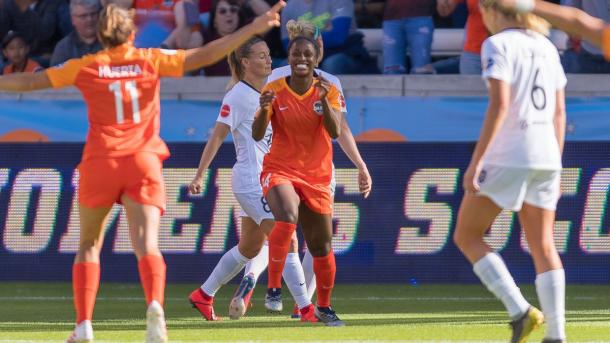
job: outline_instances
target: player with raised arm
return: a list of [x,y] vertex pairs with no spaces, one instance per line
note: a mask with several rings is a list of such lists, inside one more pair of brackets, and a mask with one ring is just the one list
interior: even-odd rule
[[332,208],[333,202],[330,186],[332,175],[332,138],[337,138],[341,132],[341,114],[340,95],[336,88],[322,77],[314,77],[314,70],[320,55],[319,46],[311,39],[299,36],[289,43],[289,62],[292,71],[289,77],[279,79],[266,85],[260,99],[261,108],[254,121],[252,133],[255,140],[261,140],[270,121],[274,131],[274,143],[264,159],[261,180],[263,191],[276,221],[269,238],[269,288],[281,288],[281,276],[297,222],[300,222],[309,249],[314,257],[314,269],[319,287],[315,314],[322,322],[332,326],[344,325],[330,305],[336,270],[332,245]]
[[279,12],[285,3],[281,1],[269,11],[235,33],[196,49],[182,50],[138,49],[133,46],[136,28],[131,12],[112,4],[103,9],[99,17],[98,37],[105,49],[98,53],[71,60],[60,66],[36,74],[17,74],[0,77],[0,90],[21,92],[49,88],[58,88],[74,85],[80,90],[88,107],[89,129],[79,171],[78,193],[81,231],[79,249],[73,265],[73,287],[77,326],[67,342],[93,342],[92,316],[100,277],[99,257],[104,237],[104,228],[113,203],[121,203],[126,211],[132,245],[138,261],[138,268],[147,306],[147,325],[146,342],[167,342],[167,334],[163,309],[166,266],[158,246],[159,220],[165,208],[165,192],[162,174],[162,161],[169,156],[169,150],[159,136],[160,110],[159,89],[161,76],[178,77],[189,71],[214,63],[255,34],[262,33],[279,24]]
[[[565,341],[565,274],[553,238],[556,205],[560,195],[561,158],[565,135],[565,86],[567,81],[556,48],[545,36],[548,32],[548,22],[532,14],[516,14],[500,8],[495,0],[481,0],[480,7],[485,25],[493,35],[484,42],[482,49],[483,77],[488,85],[489,103],[481,133],[470,163],[463,177],[464,196],[459,210],[454,238],[455,243],[473,265],[474,272],[491,293],[501,300],[511,317],[512,335],[511,343],[525,342],[529,334],[546,320],[547,326],[544,343],[559,343]],[[484,235],[502,209],[516,211],[526,236],[536,271],[536,290],[544,315],[524,298],[499,254],[484,242]]]
[[[260,253],[274,224],[273,217],[267,203],[263,196],[259,179],[264,155],[269,152],[272,139],[272,130],[270,125],[267,129],[263,139],[257,142],[252,139],[252,124],[255,113],[259,106],[260,91],[265,84],[268,76],[271,72],[271,59],[267,45],[261,38],[254,37],[231,53],[228,59],[232,77],[232,87],[224,97],[215,128],[203,151],[197,173],[189,187],[191,194],[197,194],[201,192],[204,174],[227,135],[232,132],[237,159],[232,171],[232,190],[241,207],[242,228],[239,243],[223,255],[211,274],[204,283],[190,294],[189,300],[206,320],[213,321],[218,319],[214,312],[213,302],[216,292],[244,268],[245,264],[258,255],[266,259],[268,253]],[[230,319],[237,319],[245,314],[248,302],[246,298],[254,287],[258,274],[246,273],[233,297],[229,309]],[[309,308],[305,312],[310,315],[302,317],[302,321],[317,322],[312,305],[303,284],[303,289],[295,293],[295,299],[302,309]],[[295,271],[284,270],[284,274],[304,274],[300,263],[289,265],[287,269],[294,268],[299,269]]]
[[594,17],[575,7],[557,5],[546,1],[524,0],[499,0],[498,5],[503,8],[510,11],[515,11],[519,13],[531,13],[539,16],[547,20],[555,27],[566,32],[571,36],[580,37],[589,42],[602,49],[605,59],[610,61],[610,24],[598,18]]
[[[338,89],[340,96],[342,117],[341,124],[341,135],[336,139],[340,146],[352,162],[358,169],[358,179],[360,191],[366,199],[372,188],[372,181],[366,165],[359,152],[346,118],[347,110],[340,80],[336,76],[315,68],[315,74],[324,77]],[[291,20],[286,23],[289,39],[290,40],[303,36],[314,40],[320,46],[320,54],[318,63],[322,60],[324,51],[322,37],[318,28],[313,24],[304,20]],[[307,249],[302,262],[308,297],[311,301],[316,288],[315,276],[313,270],[313,257]],[[282,308],[281,295],[280,289],[269,288],[265,300],[265,305],[268,310]],[[267,266],[267,259],[263,260],[264,256],[258,256],[248,263],[246,269],[246,274],[251,273],[257,278]],[[291,72],[290,66],[283,66],[273,70],[268,82],[289,76]],[[286,260],[287,265],[298,263],[298,243],[295,236]],[[290,287],[292,283],[299,286],[301,278],[298,274],[284,271],[284,279]],[[296,319],[299,315],[298,304],[295,304],[292,315]],[[333,187],[334,185],[334,174],[333,176]]]

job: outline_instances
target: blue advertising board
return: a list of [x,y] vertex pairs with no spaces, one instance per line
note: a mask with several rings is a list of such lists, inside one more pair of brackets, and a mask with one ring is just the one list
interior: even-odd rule
[[[357,171],[343,153],[335,146],[335,164],[337,168],[337,187],[334,218],[334,247],[338,262],[337,282],[453,282],[477,282],[470,265],[454,245],[451,238],[462,194],[461,181],[473,147],[471,143],[369,143],[358,145],[373,177],[373,191],[367,200],[358,195]],[[81,143],[49,143],[45,144],[0,144],[0,280],[70,280],[71,264],[78,245],[78,210],[75,187],[78,181],[77,167],[82,149]],[[225,143],[205,176],[205,188],[201,195],[188,195],[187,187],[195,172],[203,144],[180,143],[170,145],[172,156],[164,165],[167,194],[167,210],[162,220],[159,241],[168,265],[168,282],[200,282],[208,275],[222,254],[237,243],[239,235],[238,206],[231,192],[231,169],[235,156],[233,145]],[[558,204],[555,241],[565,265],[568,283],[610,283],[610,219],[607,212],[610,177],[610,142],[571,142],[566,145],[562,181],[563,195]],[[102,254],[102,279],[110,281],[138,281],[136,262],[130,246],[125,215],[117,204],[111,213]],[[532,282],[534,278],[533,266],[516,215],[503,211],[487,234],[486,240],[504,256],[517,281]]]

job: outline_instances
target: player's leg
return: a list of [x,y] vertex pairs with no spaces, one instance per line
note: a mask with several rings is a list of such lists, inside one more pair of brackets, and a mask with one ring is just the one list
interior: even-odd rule
[[[249,217],[242,217],[242,233],[237,247],[237,251],[243,258],[239,260],[239,270],[235,269],[222,280],[222,284],[224,284],[233,278],[248,263],[254,258],[259,255],[267,236],[259,227],[256,221]],[[251,274],[246,274],[242,279],[230,303],[229,310],[229,315],[231,319],[238,319],[245,314],[250,297],[255,285],[255,277]]]
[[146,342],[167,342],[167,333],[163,307],[166,276],[166,265],[158,245],[160,218],[165,208],[166,195],[162,172],[162,163],[157,154],[149,153],[139,153],[123,159],[121,167],[122,174],[126,181],[121,200],[126,212],[129,228],[131,243],[138,262],[138,269],[148,308],[146,313],[147,321]]
[[[490,292],[500,299],[506,308],[512,320],[513,330],[513,342],[522,342],[533,329],[538,326],[542,318],[542,314],[531,306],[523,296],[499,254],[493,252],[483,239],[485,233],[502,209],[486,195],[477,195],[470,193],[465,193],[458,215],[454,237],[456,245],[473,265],[474,272]],[[481,184],[482,192],[485,188]]]
[[545,179],[534,178],[530,186],[530,190],[526,196],[525,202],[519,214],[519,218],[526,236],[537,274],[535,283],[538,296],[544,315],[546,324],[545,340],[552,342],[562,342],[566,340],[565,325],[565,273],[558,253],[555,246],[553,233],[555,218],[555,208],[559,193],[559,172],[536,172]]
[[310,300],[312,299],[314,294],[316,290],[316,283],[315,274],[313,268],[313,257],[310,252],[308,248],[306,248],[304,254],[302,265],[304,272],[308,296]]
[[286,262],[283,273],[283,277],[297,305],[297,314],[300,318],[300,309],[304,309],[311,306],[311,301],[307,294],[307,290],[303,268],[299,257],[298,248],[298,240],[295,232],[292,238],[289,252],[286,259]]
[[269,247],[268,286],[267,299],[272,299],[281,297],[281,283],[282,275],[287,255],[289,251],[292,238],[295,231],[298,217],[298,208],[300,200],[290,180],[276,175],[269,174],[261,179],[266,180],[263,190],[267,201],[275,220],[273,228],[268,237]]
[[[313,267],[316,277],[316,282],[318,285],[318,296],[316,302],[315,314],[318,319],[327,325],[336,326],[346,325],[339,318],[331,306],[331,297],[335,282],[336,267],[335,260],[335,256],[332,250],[332,216],[330,208],[330,194],[325,205],[313,204],[312,199],[323,199],[323,196],[314,196],[308,194],[299,209],[299,218],[307,243],[307,247],[313,256]],[[302,319],[309,314],[301,311]],[[328,207],[328,211],[325,211],[325,207]]]
[[97,208],[88,208],[81,205],[79,209],[80,221],[80,240],[79,249],[75,259],[72,272],[73,294],[74,304],[76,312],[76,327],[74,331],[67,341],[70,342],[89,342],[93,341],[92,318],[96,296],[99,286],[100,275],[99,256],[103,244],[104,230],[108,215],[111,208],[107,207]]

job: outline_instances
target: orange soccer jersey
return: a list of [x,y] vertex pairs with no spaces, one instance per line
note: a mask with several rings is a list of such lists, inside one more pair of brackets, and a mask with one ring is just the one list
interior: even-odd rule
[[[273,143],[269,152],[264,159],[263,166],[265,171],[280,171],[297,177],[310,183],[328,185],[332,177],[332,141],[323,123],[322,105],[320,101],[317,88],[313,86],[303,95],[296,94],[288,85],[285,78],[281,78],[266,85],[263,91],[271,90],[275,93],[276,97],[272,105],[271,123],[273,128]],[[341,110],[339,91],[332,85],[327,98],[332,106],[337,112]]]
[[81,91],[88,108],[89,129],[82,161],[95,157],[120,157],[132,155],[138,152],[153,152],[163,159],[169,156],[168,148],[159,136],[160,124],[160,108],[159,89],[161,76],[182,77],[185,55],[184,51],[152,49],[138,49],[126,44],[121,46],[77,59],[73,59],[60,66],[47,69],[46,72],[54,88],[58,88],[73,85]]
[[610,61],[610,25],[606,25],[603,31],[602,36],[602,48],[604,56],[607,61]]

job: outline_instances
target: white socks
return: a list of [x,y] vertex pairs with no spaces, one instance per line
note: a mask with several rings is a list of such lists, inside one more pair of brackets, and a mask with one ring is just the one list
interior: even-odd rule
[[298,307],[301,309],[311,304],[310,297],[309,299],[303,270],[298,253],[288,253],[287,255],[283,273],[283,277]]
[[246,265],[244,275],[250,274],[254,275],[255,285],[260,275],[264,272],[268,265],[269,247],[266,240],[258,255],[249,261]]
[[508,270],[501,257],[496,253],[489,253],[475,263],[473,267],[475,273],[490,292],[500,299],[505,306],[510,316],[513,320],[521,316],[529,309],[530,305],[521,293]]
[[308,297],[310,300],[312,299],[316,289],[316,281],[315,274],[313,268],[313,257],[307,248],[306,248],[303,260],[302,265],[304,272],[307,289]]
[[545,317],[546,325],[546,331],[545,338],[566,340],[565,327],[565,274],[564,269],[558,269],[545,272],[537,275],[535,282],[537,294]]
[[213,297],[220,288],[220,287],[228,282],[243,269],[245,264],[250,260],[242,255],[238,250],[238,246],[234,246],[231,250],[227,251],[221,258],[211,274],[201,287],[202,290],[208,295]]

